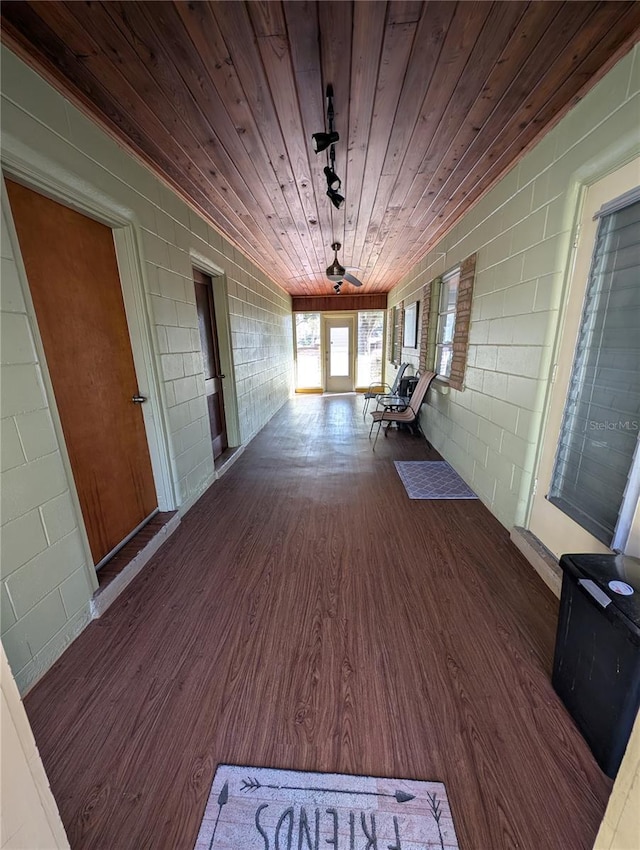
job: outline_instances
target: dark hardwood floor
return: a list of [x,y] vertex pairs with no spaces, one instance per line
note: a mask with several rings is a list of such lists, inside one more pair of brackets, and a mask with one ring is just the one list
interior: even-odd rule
[[508,540],[508,533],[478,501],[408,501],[392,460],[438,458],[422,439],[393,431],[372,454],[359,398],[301,396],[289,403],[254,440],[230,471],[197,503],[159,553],[101,619],[93,622],[26,698],[26,707],[73,848],[192,850],[215,767],[220,762],[437,780],[446,783],[461,850],[591,850],[612,783],[602,774],[549,683],[558,603]]

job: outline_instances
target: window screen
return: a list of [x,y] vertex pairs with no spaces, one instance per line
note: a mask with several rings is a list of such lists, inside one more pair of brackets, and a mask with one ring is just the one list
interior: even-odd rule
[[611,545],[636,447],[640,422],[640,200],[600,218],[575,355],[548,499],[606,545]]
[[392,324],[390,329],[391,349],[391,355],[390,359],[393,364],[399,364],[401,357],[401,324],[402,312],[401,308],[396,306],[392,308]]
[[381,382],[382,378],[384,315],[384,311],[359,311],[358,315],[357,364],[357,386],[367,388],[372,384]]
[[320,313],[295,313],[295,320],[297,378],[296,385],[298,389],[322,387],[321,365],[321,330]]

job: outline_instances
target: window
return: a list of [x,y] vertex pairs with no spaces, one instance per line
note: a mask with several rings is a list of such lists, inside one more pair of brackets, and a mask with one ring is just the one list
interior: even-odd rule
[[440,289],[437,326],[436,353],[434,371],[439,375],[449,378],[451,374],[452,363],[457,301],[460,278],[460,267],[457,268],[443,276]]
[[477,254],[473,254],[443,276],[429,281],[423,286],[422,295],[423,305],[419,349],[419,369],[432,371],[447,379],[450,387],[457,390],[463,390],[467,355],[470,319]]
[[417,336],[418,325],[419,302],[414,302],[405,308],[404,321],[403,346],[409,348],[416,348],[417,344],[418,334]]
[[317,388],[322,387],[320,313],[302,313],[295,313],[295,328],[297,375],[296,385],[298,389]]
[[384,327],[384,311],[359,311],[358,316],[357,341],[357,386],[367,388],[372,384],[382,382],[383,343]]
[[401,362],[404,312],[403,302],[398,306],[394,306],[390,311],[390,326],[388,330],[389,336],[389,359],[392,364],[397,365]]
[[624,549],[640,491],[640,459],[637,454],[640,422],[640,192],[632,193],[604,206],[597,216],[599,220],[574,359],[556,454],[548,500],[608,547]]

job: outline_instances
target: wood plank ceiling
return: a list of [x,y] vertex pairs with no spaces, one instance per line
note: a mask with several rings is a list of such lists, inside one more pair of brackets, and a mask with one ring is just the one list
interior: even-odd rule
[[[1,6],[3,40],[103,123],[288,292],[297,295],[332,294],[324,270],[333,257],[330,245],[335,238],[343,244],[339,257],[365,284],[359,291],[345,284],[343,293],[387,292],[526,151],[639,39],[640,2],[332,2],[3,2]],[[325,129],[327,82],[335,90],[336,166],[346,201],[337,211],[326,196],[326,153],[314,154],[310,136]]]

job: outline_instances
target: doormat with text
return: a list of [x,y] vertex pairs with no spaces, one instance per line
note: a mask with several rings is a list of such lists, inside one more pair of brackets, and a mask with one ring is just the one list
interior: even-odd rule
[[194,850],[433,850],[457,850],[458,846],[445,787],[442,783],[223,765],[218,765]]
[[477,496],[451,466],[446,461],[394,461],[396,469],[404,485],[409,499],[421,500],[432,499],[477,499]]

